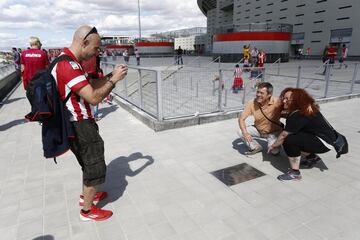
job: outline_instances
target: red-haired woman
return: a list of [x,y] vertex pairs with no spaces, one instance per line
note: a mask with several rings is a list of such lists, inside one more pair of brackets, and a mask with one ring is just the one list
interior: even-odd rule
[[291,169],[286,173],[278,176],[278,179],[282,181],[287,180],[301,180],[301,175],[299,169],[301,155],[311,157],[315,160],[318,160],[316,153],[324,153],[329,151],[331,147],[331,143],[336,139],[336,137],[333,131],[329,126],[320,112],[319,106],[315,102],[315,101],[304,89],[296,88],[287,88],[282,91],[280,96],[283,102],[283,107],[288,113],[285,127],[274,144],[269,147],[268,152],[273,149],[282,145],[289,159]]

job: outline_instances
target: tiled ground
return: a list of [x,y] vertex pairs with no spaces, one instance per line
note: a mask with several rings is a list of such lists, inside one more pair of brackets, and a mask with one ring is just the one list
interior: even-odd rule
[[[322,155],[323,162],[312,169],[302,171],[303,181],[280,183],[275,177],[288,167],[285,157],[272,157],[262,153],[248,158],[241,154],[243,148],[237,138],[237,119],[155,133],[122,109],[104,104],[100,106],[104,117],[99,123],[101,134],[105,140],[106,156],[108,167],[107,181],[103,188],[109,192],[109,198],[99,205],[114,211],[114,216],[106,222],[80,222],[78,200],[81,187],[80,169],[72,154],[68,153],[58,159],[58,165],[42,157],[40,126],[36,123],[24,123],[23,116],[30,110],[21,85],[0,110],[0,240],[12,239],[23,240],[33,239],[110,240],[201,240],[208,239],[215,240],[252,239],[265,240],[358,239],[360,235],[360,164],[359,160],[360,126],[357,113],[360,109],[360,98],[322,105],[322,110],[334,127],[347,136],[350,144],[350,153],[336,160],[334,151]],[[262,177],[240,184],[228,187],[211,175],[211,171],[239,164],[245,162],[267,174]]]

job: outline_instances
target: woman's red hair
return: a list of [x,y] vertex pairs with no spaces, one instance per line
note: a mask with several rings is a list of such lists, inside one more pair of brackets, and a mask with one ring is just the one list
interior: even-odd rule
[[293,112],[294,111],[299,110],[301,114],[306,116],[308,117],[313,116],[320,111],[319,105],[315,102],[315,99],[308,94],[304,89],[300,88],[286,88],[281,92],[280,96],[282,100],[284,96],[287,92],[292,92],[292,101],[290,101],[288,105],[288,109],[289,113]]

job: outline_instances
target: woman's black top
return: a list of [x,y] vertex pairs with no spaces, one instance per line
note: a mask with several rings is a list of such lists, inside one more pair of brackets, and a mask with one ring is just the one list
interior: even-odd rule
[[332,128],[329,126],[320,112],[316,113],[315,116],[308,117],[303,115],[298,111],[294,111],[287,117],[286,121],[286,125],[284,130],[292,134],[295,134],[299,132],[304,132],[312,134],[320,138],[331,145],[332,145],[336,138],[335,134]]

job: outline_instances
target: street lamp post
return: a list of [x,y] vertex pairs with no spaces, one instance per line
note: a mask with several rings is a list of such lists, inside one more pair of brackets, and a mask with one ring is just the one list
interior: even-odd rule
[[138,0],[138,17],[139,31],[139,42],[141,42],[141,23],[140,14],[141,16],[140,11],[140,0]]

